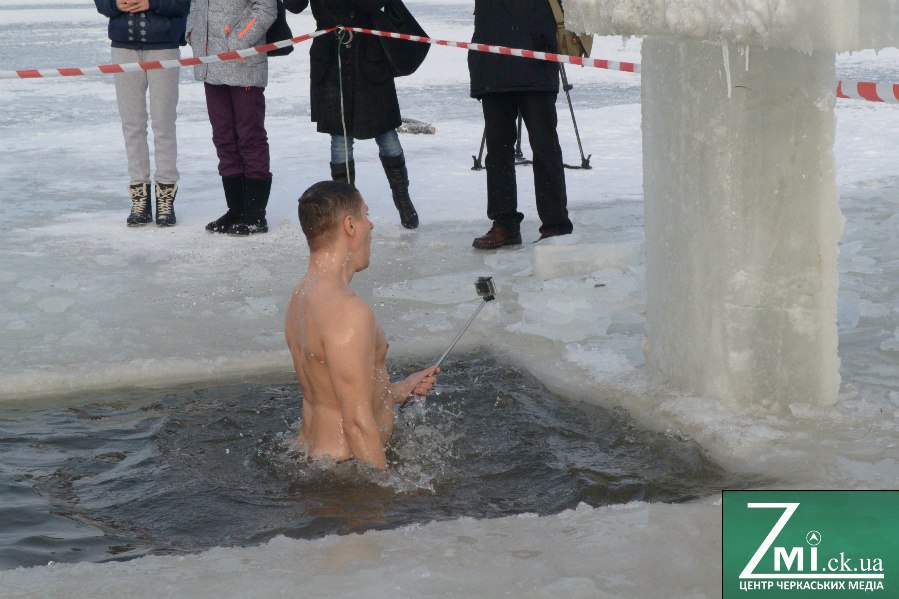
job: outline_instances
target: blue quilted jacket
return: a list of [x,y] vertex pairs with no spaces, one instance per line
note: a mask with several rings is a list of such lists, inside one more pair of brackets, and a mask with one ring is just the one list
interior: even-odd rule
[[185,44],[186,20],[190,10],[190,0],[149,0],[149,10],[139,13],[128,13],[120,11],[115,0],[94,0],[98,11],[109,18],[108,33],[113,47],[146,50],[173,49]]

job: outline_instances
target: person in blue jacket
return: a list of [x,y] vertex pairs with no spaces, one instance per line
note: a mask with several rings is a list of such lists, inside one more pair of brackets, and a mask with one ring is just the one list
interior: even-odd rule
[[[116,96],[122,125],[130,179],[129,190],[132,206],[127,221],[128,227],[145,225],[153,221],[152,204],[150,196],[151,166],[147,135],[148,115],[153,128],[155,166],[156,225],[171,226],[176,223],[174,204],[178,186],[176,122],[180,68],[167,69],[119,73],[115,75]],[[112,48],[112,60],[115,64],[179,59],[181,46],[185,44],[186,18],[190,9],[190,0],[94,0],[98,11],[109,18],[108,32]]]

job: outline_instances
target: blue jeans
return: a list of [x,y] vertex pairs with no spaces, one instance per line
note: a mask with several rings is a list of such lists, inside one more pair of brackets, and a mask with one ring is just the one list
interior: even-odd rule
[[[331,135],[331,163],[336,164],[344,163],[348,160],[353,160],[353,145],[354,141],[353,137],[347,138],[341,135]],[[375,140],[378,146],[380,155],[384,157],[396,157],[403,154],[403,150],[397,133],[393,128],[376,137]]]

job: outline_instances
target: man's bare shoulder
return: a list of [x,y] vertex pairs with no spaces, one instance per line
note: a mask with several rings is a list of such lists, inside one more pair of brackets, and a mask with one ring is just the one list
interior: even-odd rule
[[373,311],[365,302],[356,296],[342,298],[331,307],[333,317],[319,329],[324,352],[333,368],[345,375],[350,374],[354,377],[363,374],[367,379],[371,372],[366,370],[364,365],[374,360],[377,341],[377,325]]
[[332,306],[336,312],[340,313],[339,324],[343,328],[371,327],[375,320],[373,311],[367,303],[357,296],[353,294],[348,294],[340,298],[336,298]]

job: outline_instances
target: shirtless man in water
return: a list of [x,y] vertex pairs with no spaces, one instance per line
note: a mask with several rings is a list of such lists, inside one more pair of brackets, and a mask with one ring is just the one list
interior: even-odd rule
[[439,369],[430,367],[395,383],[390,382],[385,365],[388,342],[370,307],[348,288],[354,274],[369,267],[372,224],[368,217],[368,207],[355,187],[341,182],[325,181],[313,185],[299,199],[299,219],[310,249],[309,269],[295,289],[286,314],[286,338],[303,391],[302,425],[299,439],[313,459],[327,456],[337,461],[356,459],[383,470],[387,468],[385,449],[394,428],[394,404],[403,404],[412,394],[424,396],[433,388]]

